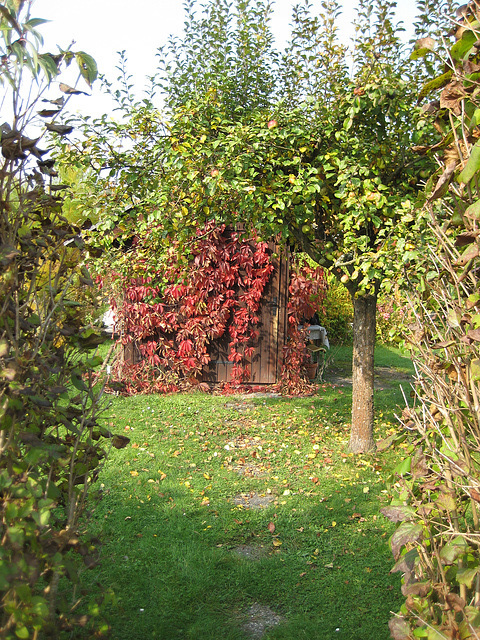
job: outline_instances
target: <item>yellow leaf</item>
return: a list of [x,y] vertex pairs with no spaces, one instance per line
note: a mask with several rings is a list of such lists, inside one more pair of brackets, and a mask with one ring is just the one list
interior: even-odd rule
[[335,527],[337,525],[336,521],[332,521],[332,527]]
[[204,473],[203,475],[205,479],[209,480],[210,478],[211,480],[211,476],[207,473]]
[[188,481],[187,480],[184,484],[187,488],[190,487],[190,482]]
[[276,547],[278,547],[282,545],[282,541],[281,541],[278,539],[273,539],[273,545]]
[[130,470],[130,474],[133,478],[134,477],[138,476],[138,471],[134,470],[132,470],[131,472]]

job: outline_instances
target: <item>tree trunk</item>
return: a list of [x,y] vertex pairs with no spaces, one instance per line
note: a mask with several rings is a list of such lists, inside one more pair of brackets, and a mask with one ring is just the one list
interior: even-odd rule
[[375,450],[376,446],[373,436],[374,406],[374,352],[376,332],[376,306],[377,300],[376,295],[368,295],[364,296],[353,297],[354,313],[353,339],[352,388],[352,424],[349,445],[349,452],[360,453]]

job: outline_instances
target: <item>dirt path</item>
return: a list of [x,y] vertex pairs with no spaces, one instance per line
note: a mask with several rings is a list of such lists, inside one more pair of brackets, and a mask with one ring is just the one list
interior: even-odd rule
[[[375,367],[375,390],[383,390],[395,384],[402,384],[405,388],[413,381],[413,377],[409,374],[392,367]],[[337,386],[352,386],[352,374],[344,369],[333,367],[327,371],[325,378],[325,382]]]

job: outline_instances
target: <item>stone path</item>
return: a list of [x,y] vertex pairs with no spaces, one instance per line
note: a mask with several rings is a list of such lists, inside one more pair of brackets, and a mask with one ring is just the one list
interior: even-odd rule
[[[245,634],[252,640],[262,640],[270,629],[282,623],[284,619],[280,614],[262,603],[254,603],[241,613],[241,627]],[[272,493],[259,493],[252,491],[236,495],[231,500],[235,505],[247,509],[265,509],[279,498]],[[402,382],[407,386],[412,379],[411,376],[389,367],[375,367],[375,389],[382,390],[388,388],[394,383]],[[268,554],[269,550],[262,545],[248,544],[241,544],[231,551],[242,560],[253,562],[259,561]],[[265,475],[265,470],[254,463],[247,462],[240,457],[237,461],[235,469],[239,474],[245,477],[261,477]],[[261,438],[249,438],[240,436],[228,443],[225,448],[233,450],[238,454],[244,449],[261,444]],[[270,398],[271,394],[252,394],[243,396],[241,401],[229,401],[225,406],[232,409],[242,415],[253,406],[249,399],[263,395]],[[326,382],[338,386],[351,386],[352,382],[351,376],[340,370],[336,371],[332,368],[327,376]]]
[[[267,606],[259,603],[253,603],[243,614],[244,621],[241,626],[244,632],[253,640],[261,640],[269,629],[280,624],[283,620],[282,616]],[[264,508],[277,498],[272,494],[260,494],[253,492],[239,494],[233,498],[233,502],[237,505],[241,505],[244,509],[259,509]],[[245,560],[250,561],[258,561],[267,555],[268,551],[263,545],[251,545],[243,544],[236,547],[233,551],[236,555]]]
[[254,602],[247,611],[248,619],[242,626],[243,630],[254,640],[261,640],[268,629],[278,625],[282,622],[282,617],[266,606]]
[[276,500],[276,496],[272,494],[264,493],[266,494],[259,494],[253,491],[248,493],[243,493],[236,496],[233,499],[234,504],[238,506],[249,509],[261,509],[267,507]]
[[[280,624],[283,620],[282,616],[264,604],[258,603],[252,603],[241,615],[243,621],[241,627],[245,634],[253,640],[261,640],[270,629]],[[259,493],[252,491],[239,494],[233,497],[232,501],[236,506],[240,506],[244,509],[262,509],[267,507],[276,500],[277,496],[272,493]],[[232,550],[240,559],[253,562],[260,560],[268,554],[269,550],[262,545],[241,544]],[[237,465],[235,469],[238,473],[246,477],[261,477],[265,475],[264,470],[256,464],[244,461]],[[254,439],[238,437],[226,445],[229,449],[237,451],[260,444],[260,438]],[[225,405],[243,415],[252,406],[246,397],[244,402],[230,402]]]

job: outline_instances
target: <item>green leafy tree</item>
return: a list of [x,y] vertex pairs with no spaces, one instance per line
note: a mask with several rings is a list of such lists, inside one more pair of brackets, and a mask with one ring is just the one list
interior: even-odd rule
[[274,40],[270,25],[273,9],[271,1],[259,0],[236,0],[232,3],[227,0],[210,0],[201,7],[200,15],[197,16],[198,0],[188,0],[184,2],[185,16],[185,31],[182,39],[171,38],[168,46],[159,50],[160,63],[155,82],[163,91],[168,107],[173,109],[196,96],[202,97],[213,90],[232,115],[237,108],[242,111],[268,107],[271,103],[275,88],[278,55],[274,48]]
[[[172,113],[163,166],[170,178],[162,182],[172,209],[171,227],[176,233],[190,229],[199,218],[246,222],[265,237],[279,235],[310,255],[317,263],[329,267],[351,293],[355,311],[353,379],[354,393],[350,450],[359,452],[373,448],[373,353],[375,341],[376,300],[380,286],[394,276],[396,256],[405,250],[421,165],[429,163],[411,151],[431,135],[427,124],[418,119],[409,83],[404,77],[407,63],[392,21],[394,2],[361,2],[356,27],[358,35],[354,52],[355,72],[352,79],[347,78],[345,61],[336,48],[334,19],[338,12],[338,4],[327,2],[320,22],[310,16],[308,3],[297,9],[293,40],[284,57],[282,100],[267,110],[258,109],[233,116],[215,89],[203,97],[195,95]],[[326,25],[320,36],[316,26]],[[300,99],[294,109],[295,90]]]
[[[414,151],[430,145],[433,129],[414,106],[417,99],[409,62],[393,19],[395,3],[387,0],[360,1],[357,18],[355,47],[351,56],[338,44],[336,22],[340,8],[334,0],[323,1],[321,14],[316,18],[308,1],[295,7],[292,39],[282,57],[275,53],[267,26],[257,26],[259,14],[269,18],[269,3],[237,0],[232,6],[216,0],[210,0],[199,19],[194,15],[195,1],[187,3],[186,39],[172,42],[157,83],[166,94],[169,115],[163,121],[151,109],[131,108],[124,131],[143,131],[124,154],[110,148],[107,136],[87,141],[75,161],[100,165],[94,194],[103,225],[114,229],[128,225],[159,243],[172,234],[187,241],[198,225],[210,220],[245,225],[264,238],[279,237],[330,270],[349,291],[355,308],[351,451],[364,451],[373,448],[373,395],[376,300],[380,286],[387,287],[398,270],[398,256],[414,248],[409,241],[420,174],[432,161]],[[157,128],[149,139],[147,121]],[[132,207],[134,189],[140,200]],[[150,153],[142,153],[145,143]],[[353,57],[353,72],[348,68]]]
[[333,86],[339,88],[348,82],[347,46],[339,44],[337,21],[341,13],[341,6],[334,0],[327,0],[320,3],[323,10],[319,15],[313,15],[311,2],[306,2],[294,5],[293,9],[291,37],[281,58],[281,97],[289,107],[295,107],[307,99],[319,100],[326,104],[333,103],[335,96],[331,90]]

